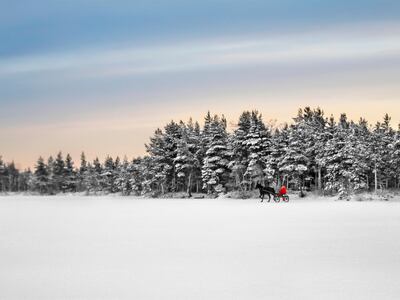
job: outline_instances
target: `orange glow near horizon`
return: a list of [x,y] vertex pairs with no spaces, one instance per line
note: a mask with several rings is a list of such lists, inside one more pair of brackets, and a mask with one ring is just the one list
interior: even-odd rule
[[[80,152],[84,151],[89,161],[98,156],[102,161],[107,155],[123,158],[126,154],[129,160],[135,157],[145,155],[145,145],[156,128],[161,128],[171,120],[177,121],[182,120],[186,121],[191,117],[202,125],[204,116],[208,109],[205,105],[192,105],[188,103],[181,106],[179,111],[165,105],[145,109],[147,111],[137,111],[133,108],[127,108],[114,114],[107,112],[108,118],[102,113],[63,122],[38,125],[34,124],[4,128],[0,128],[0,135],[5,142],[1,148],[3,159],[8,162],[13,160],[20,169],[33,168],[39,155],[45,158],[51,155],[55,155],[61,150],[63,154],[70,153],[75,161],[75,166],[79,165]],[[298,109],[307,106],[320,107],[324,110],[327,117],[333,114],[336,118],[345,111],[350,119],[357,121],[360,117],[364,117],[372,124],[380,120],[387,111],[392,118],[392,126],[396,129],[400,121],[400,102],[387,100],[353,101],[338,101],[332,100],[320,105],[315,101],[286,101],[282,100],[274,102],[255,98],[251,101],[244,101],[242,106],[237,99],[233,99],[229,106],[229,99],[212,99],[214,104],[210,109],[211,113],[224,114],[227,118],[230,125],[235,124],[242,111],[256,109],[262,113],[265,123],[275,119],[277,124],[289,122],[295,117]]]

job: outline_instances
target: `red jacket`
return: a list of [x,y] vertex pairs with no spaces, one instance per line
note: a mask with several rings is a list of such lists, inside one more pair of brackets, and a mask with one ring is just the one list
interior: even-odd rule
[[287,191],[286,186],[282,186],[279,191],[280,196],[281,195],[283,195],[287,194]]

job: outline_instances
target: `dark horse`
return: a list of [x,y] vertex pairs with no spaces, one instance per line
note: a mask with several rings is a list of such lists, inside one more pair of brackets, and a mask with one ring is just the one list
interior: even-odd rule
[[265,194],[266,195],[268,195],[268,201],[269,203],[271,199],[271,195],[274,196],[276,195],[275,190],[271,187],[265,187],[263,186],[259,183],[257,183],[256,188],[259,189],[261,201],[262,203],[264,199]]

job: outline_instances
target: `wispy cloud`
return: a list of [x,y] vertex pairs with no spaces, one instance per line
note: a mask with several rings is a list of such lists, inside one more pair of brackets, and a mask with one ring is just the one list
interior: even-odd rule
[[39,73],[43,75],[51,72],[51,76],[57,75],[70,77],[89,78],[124,76],[139,74],[156,74],[168,72],[180,72],[203,69],[228,68],[246,65],[271,64],[294,64],[298,63],[343,60],[355,60],[393,55],[400,56],[400,43],[399,32],[400,24],[390,23],[385,27],[380,24],[380,28],[386,28],[385,31],[370,31],[374,26],[370,24],[362,29],[360,27],[343,30],[327,30],[280,36],[275,35],[271,36],[262,35],[248,39],[240,38],[219,41],[215,39],[163,45],[157,45],[145,47],[137,47],[123,46],[111,49],[87,49],[76,52],[60,53],[43,56],[33,56],[0,60],[0,76],[19,75],[30,73]]

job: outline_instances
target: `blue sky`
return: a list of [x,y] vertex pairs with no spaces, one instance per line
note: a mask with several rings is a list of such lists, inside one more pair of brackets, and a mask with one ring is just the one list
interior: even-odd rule
[[360,1],[285,0],[237,1],[228,0],[178,1],[174,0],[164,1],[103,1],[95,0],[45,1],[41,0],[23,1],[15,1],[3,0],[0,15],[0,54],[2,58],[41,53],[49,53],[87,48],[124,44],[125,43],[136,45],[147,43],[169,43],[175,41],[190,39],[253,34],[261,32],[279,34],[302,31],[340,24],[385,21],[398,21],[400,12],[400,3],[394,0]]
[[392,114],[394,123],[400,122],[400,89],[397,82],[400,74],[400,1],[304,1],[298,0],[262,1],[5,1],[0,1],[0,120],[0,151],[7,160],[15,159],[23,166],[32,165],[38,155],[48,155],[62,148],[76,156],[83,149],[91,155],[126,155],[130,157],[144,153],[143,145],[153,130],[170,119],[189,118],[201,119],[207,110],[225,114],[234,122],[241,110],[256,108],[263,112],[265,120],[276,119],[280,122],[289,121],[299,107],[304,105],[321,106],[329,113],[347,111],[352,118],[363,116],[374,122],[387,111]]
[[398,20],[400,5],[398,1],[353,1],[301,1],[297,0],[263,1],[235,1],[223,0],[211,1],[207,0],[199,1],[84,1],[3,1],[0,16],[0,35],[1,39],[0,52],[2,57],[65,50],[105,44],[112,42],[124,42],[135,43],[166,41],[173,39],[180,39],[237,34],[244,34],[263,31],[275,32],[294,31],[347,22],[383,21]]

